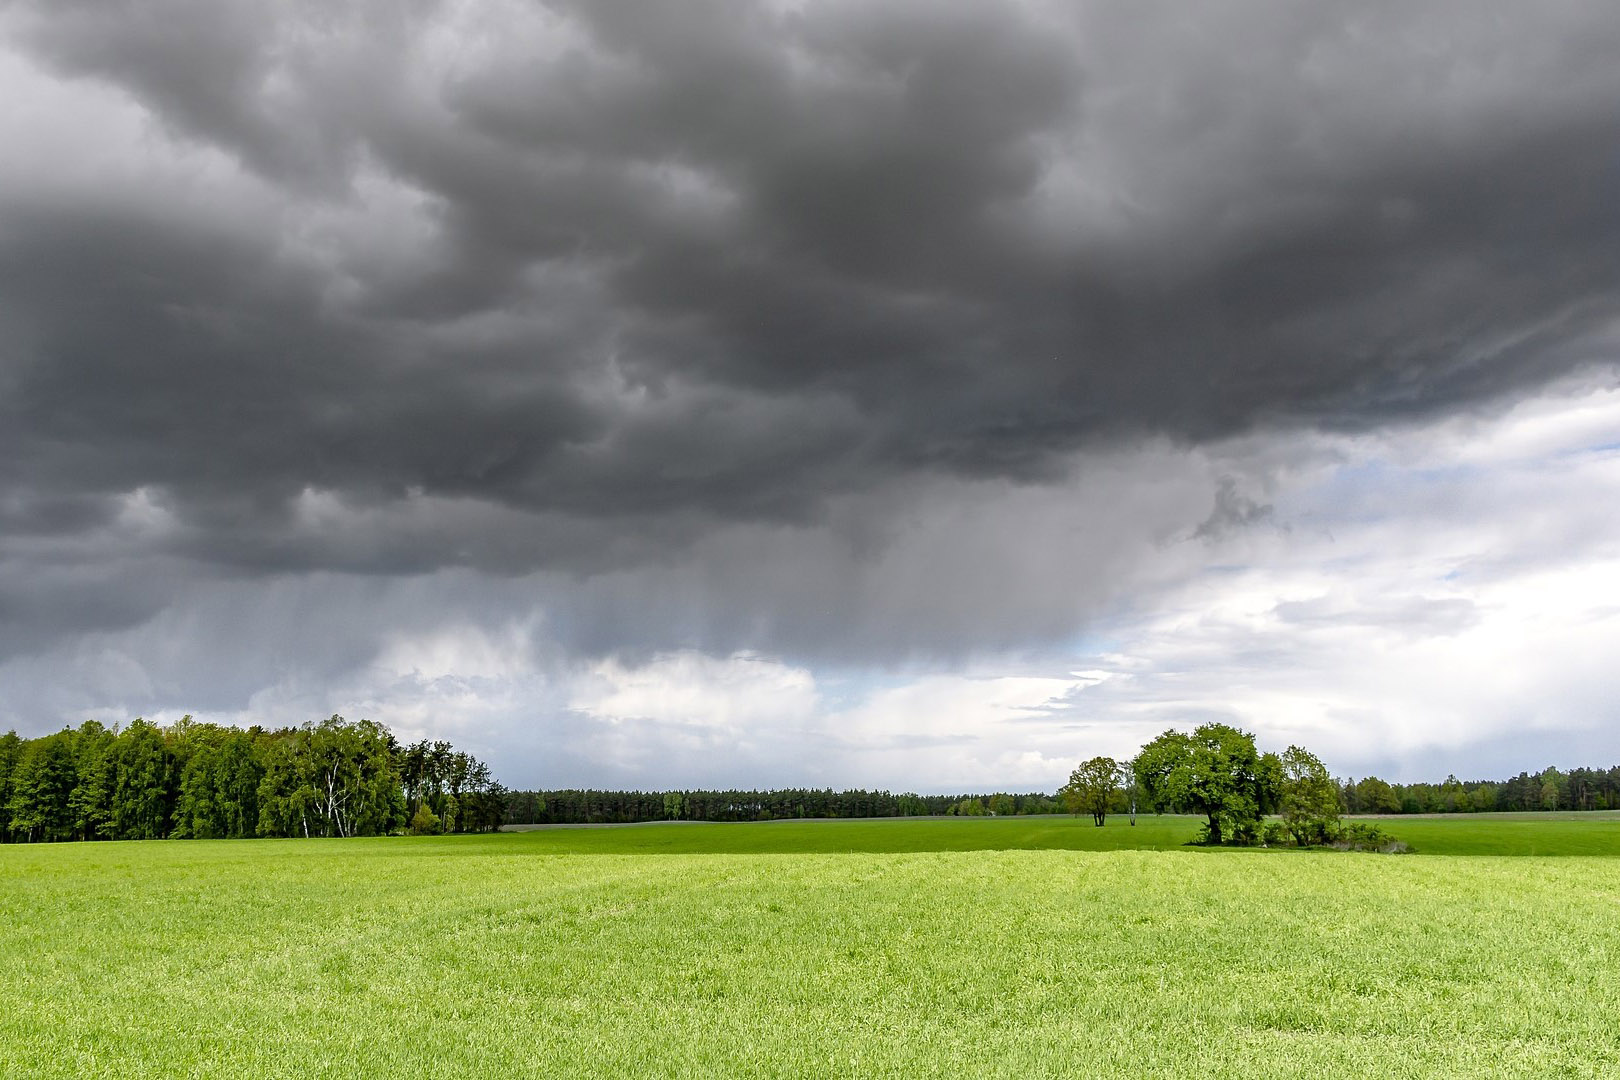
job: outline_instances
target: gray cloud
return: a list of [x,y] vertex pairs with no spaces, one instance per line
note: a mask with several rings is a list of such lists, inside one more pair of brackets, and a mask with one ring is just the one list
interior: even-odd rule
[[[1161,13],[1119,5],[960,3],[361,5],[193,3],[118,5],[12,3],[0,17],[0,80],[13,101],[0,202],[0,651],[16,656],[86,631],[125,629],[209,590],[309,574],[462,583],[471,611],[566,611],[556,641],[580,654],[764,647],[826,658],[948,656],[1064,640],[1130,592],[1183,570],[1182,538],[1217,545],[1266,518],[1271,467],[1236,479],[1206,451],[1307,429],[1359,432],[1491,409],[1586,369],[1612,370],[1620,320],[1620,21],[1605,4],[1557,3],[1489,18],[1472,3],[1312,8],[1262,2]],[[1413,604],[1376,617],[1464,626],[1468,612]],[[1286,607],[1283,618],[1339,617]]]
[[1362,627],[1384,629],[1424,636],[1456,634],[1479,623],[1477,605],[1470,599],[1459,597],[1403,596],[1373,608],[1344,609],[1332,603],[1329,597],[1316,597],[1308,600],[1288,601],[1277,604],[1273,612],[1281,622],[1302,627]]
[[1257,502],[1239,490],[1235,479],[1225,475],[1219,481],[1215,494],[1215,505],[1208,518],[1201,522],[1192,535],[1196,538],[1215,538],[1229,531],[1246,527],[1267,519],[1272,511],[1272,507]]
[[[8,320],[27,334],[7,365],[11,471],[76,492],[163,487],[186,516],[271,520],[305,486],[391,500],[410,489],[590,515],[677,508],[732,518],[803,518],[825,494],[917,469],[1030,478],[1077,445],[1136,431],[1203,440],[1267,421],[1361,426],[1507,393],[1599,359],[1591,342],[1613,322],[1620,272],[1613,141],[1620,128],[1620,80],[1608,62],[1620,20],[1569,5],[1517,26],[1457,10],[1286,13],[1263,5],[1169,29],[1115,7],[1044,13],[1024,6],[823,4],[789,12],[718,2],[662,14],[612,5],[560,5],[476,22],[429,5],[332,12],[324,5],[27,6],[11,13],[12,42],[49,71],[118,88],[182,144],[215,148],[247,170],[214,185],[227,213],[193,214],[161,186],[86,200],[10,190],[0,261]],[[375,251],[378,184],[412,192],[422,243],[398,260]]]

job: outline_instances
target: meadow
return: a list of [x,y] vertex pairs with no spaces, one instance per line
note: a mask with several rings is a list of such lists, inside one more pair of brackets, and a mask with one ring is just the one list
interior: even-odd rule
[[1078,818],[791,822],[548,829],[486,836],[297,841],[174,841],[13,846],[0,849],[0,1075],[11,1076],[1080,1076],[1620,1076],[1620,814],[1392,818],[1379,823],[1420,849],[1413,855],[1184,849],[1197,824],[1190,818],[1111,819],[1104,829]]

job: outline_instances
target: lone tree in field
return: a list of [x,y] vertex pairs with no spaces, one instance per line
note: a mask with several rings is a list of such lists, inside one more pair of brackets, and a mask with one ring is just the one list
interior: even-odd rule
[[1189,735],[1171,729],[1144,746],[1135,760],[1136,778],[1156,809],[1204,814],[1207,818],[1206,843],[1217,845],[1225,842],[1250,843],[1257,837],[1262,816],[1275,804],[1282,773],[1281,761],[1273,754],[1259,755],[1252,735],[1225,724],[1211,723],[1199,726]]
[[1059,793],[1064,803],[1072,813],[1090,812],[1097,826],[1103,826],[1112,796],[1120,784],[1122,770],[1118,762],[1107,756],[1098,756],[1084,763],[1072,772],[1068,783]]
[[1324,764],[1314,755],[1300,747],[1291,745],[1281,756],[1282,775],[1280,789],[1279,808],[1286,828],[1299,846],[1329,843],[1338,834],[1340,802],[1339,790]]

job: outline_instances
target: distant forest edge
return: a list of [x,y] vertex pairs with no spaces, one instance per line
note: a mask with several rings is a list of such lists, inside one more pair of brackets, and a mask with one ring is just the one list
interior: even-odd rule
[[[1055,793],[1009,793],[938,795],[826,789],[622,791],[587,789],[508,791],[492,778],[488,765],[442,741],[401,744],[384,725],[335,717],[291,729],[237,728],[185,719],[166,727],[139,720],[112,730],[95,721],[33,739],[0,735],[0,840],[11,842],[123,839],[353,836],[491,831],[503,824],[629,823],[664,820],[751,821],[781,819],[1050,814],[1068,809]],[[1376,777],[1336,782],[1341,811],[1353,814],[1445,813],[1620,809],[1620,768],[1528,771],[1508,780],[1391,784]],[[1126,813],[1129,795],[1123,789],[1111,791],[1109,812]]]
[[409,831],[420,833],[491,831],[503,823],[507,795],[483,763],[441,741],[401,745],[383,725],[334,716],[324,721],[286,729],[239,728],[194,722],[189,716],[166,728],[138,719],[119,731],[94,721],[35,739],[20,739],[14,731],[0,737],[0,839],[25,842],[118,839],[369,836]]
[[508,792],[507,824],[604,824],[678,820],[724,822],[814,818],[861,818],[960,815],[975,816],[1063,813],[1064,808],[1053,795],[1043,793],[928,795],[884,791],[815,789],[635,791],[570,789]]
[[1340,785],[1341,802],[1345,812],[1353,814],[1413,814],[1546,811],[1582,811],[1620,809],[1620,765],[1605,770],[1598,768],[1575,768],[1564,771],[1549,767],[1537,773],[1522,772],[1512,779],[1461,781],[1450,775],[1443,783],[1390,784],[1372,775],[1357,782],[1344,781]]
[[[926,816],[998,816],[1063,813],[1069,810],[1054,793],[924,795],[883,791],[821,789],[640,791],[566,789],[508,792],[507,824],[605,824],[674,820],[719,821]],[[1620,765],[1609,769],[1549,769],[1504,780],[1457,781],[1453,776],[1441,783],[1390,784],[1376,777],[1338,781],[1340,808],[1348,814],[1411,814],[1595,810],[1620,809]],[[1123,787],[1112,792],[1109,814],[1126,814],[1130,795]]]

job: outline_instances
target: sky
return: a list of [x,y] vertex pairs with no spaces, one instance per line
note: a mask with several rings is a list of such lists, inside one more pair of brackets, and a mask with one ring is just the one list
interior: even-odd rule
[[993,0],[624,3],[12,2],[0,6],[0,727],[36,735],[87,719],[296,724],[339,713],[472,750],[510,787],[871,787],[915,791],[1053,790],[1083,758],[1127,755],[1162,730],[1219,720],[1254,732],[1263,750],[1306,745],[1338,775],[1433,781],[1620,761],[1620,71],[1620,12],[1607,2],[1144,5]]

